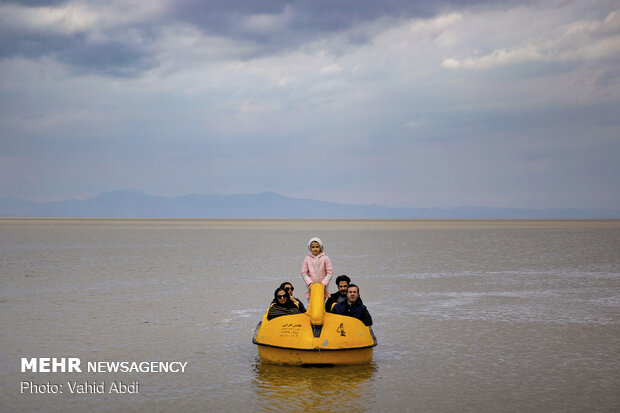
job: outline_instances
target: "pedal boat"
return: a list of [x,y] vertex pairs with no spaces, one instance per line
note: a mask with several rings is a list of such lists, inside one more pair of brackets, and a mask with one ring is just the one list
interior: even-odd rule
[[325,312],[324,303],[324,286],[320,283],[312,283],[310,291],[310,298],[307,313],[282,316],[267,320],[267,311],[256,327],[252,342],[258,346],[258,352],[261,362],[272,364],[295,365],[337,365],[366,364],[372,361],[373,349],[377,344],[372,328],[366,326],[357,318]]

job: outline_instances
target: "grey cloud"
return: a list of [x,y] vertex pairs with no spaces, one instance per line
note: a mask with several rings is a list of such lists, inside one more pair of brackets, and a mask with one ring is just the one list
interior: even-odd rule
[[[113,76],[132,76],[157,66],[157,50],[150,47],[162,29],[173,24],[188,24],[211,36],[222,37],[249,44],[251,48],[245,48],[237,58],[246,59],[289,51],[320,37],[347,30],[360,23],[386,17],[393,18],[428,17],[451,8],[470,6],[476,4],[492,4],[497,8],[498,2],[487,0],[456,0],[439,2],[391,0],[384,1],[366,0],[351,2],[337,2],[325,0],[309,1],[259,1],[247,0],[205,2],[201,0],[185,0],[171,3],[170,8],[164,15],[152,16],[146,21],[128,23],[104,28],[92,27],[97,39],[94,43],[87,28],[83,33],[62,34],[39,31],[30,31],[26,28],[0,28],[0,58],[50,56],[80,71],[88,71]],[[32,7],[49,7],[64,6],[72,3],[57,1],[25,1],[4,3],[8,5]],[[365,33],[352,32],[346,39],[352,44],[362,44],[370,40]],[[146,41],[137,45],[134,39],[136,33]],[[277,24],[272,28],[260,29],[273,22]],[[134,36],[126,35],[131,30]]]
[[64,36],[52,35],[44,37],[28,35],[30,36],[1,36],[0,41],[0,58],[8,58],[18,56],[35,59],[42,57],[53,57],[64,63],[69,65],[79,72],[90,72],[115,76],[131,76],[140,74],[142,71],[157,65],[157,61],[154,55],[141,47],[119,40],[110,40],[95,42],[88,42],[83,35]]
[[[230,1],[210,2],[207,8],[201,0],[186,0],[176,5],[173,14],[176,19],[190,23],[207,33],[247,41],[254,41],[263,47],[263,53],[272,53],[298,46],[317,37],[347,30],[358,24],[384,18],[392,18],[403,19],[416,17],[427,18],[447,10],[475,5],[492,5],[497,8],[503,3],[511,3],[507,1],[470,0],[435,1],[431,2],[423,0],[410,1],[400,0],[364,0],[343,2],[327,0],[305,1],[301,0],[291,1]],[[285,27],[275,31],[259,33],[240,23],[249,16],[264,15],[275,16],[290,13],[290,19]],[[366,36],[353,34],[350,39],[353,45],[368,41]]]
[[79,70],[114,76],[132,76],[140,74],[142,71],[157,65],[157,61],[155,57],[141,48],[128,43],[115,40],[92,44],[88,44],[78,41],[76,47],[69,47],[58,50],[57,55],[62,61],[71,65]]
[[55,6],[66,3],[66,0],[20,0],[18,1],[1,1],[0,3],[9,4],[14,4],[26,6],[31,7],[46,7]]

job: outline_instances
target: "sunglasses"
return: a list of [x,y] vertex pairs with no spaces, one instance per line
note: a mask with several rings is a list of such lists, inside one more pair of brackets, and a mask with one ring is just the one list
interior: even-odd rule
[[285,299],[286,297],[286,295],[277,295],[277,298],[280,299]]
[[285,287],[284,289],[288,291],[291,290],[289,291],[294,291],[294,287]]

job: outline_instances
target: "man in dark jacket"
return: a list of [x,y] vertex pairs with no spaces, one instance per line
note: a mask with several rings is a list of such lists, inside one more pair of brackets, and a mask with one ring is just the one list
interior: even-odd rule
[[359,288],[354,284],[349,284],[347,291],[347,300],[344,301],[335,305],[333,309],[333,313],[354,317],[359,319],[367,326],[372,326],[372,319],[366,307],[362,302],[359,295]]
[[347,297],[347,289],[351,281],[349,277],[343,274],[337,277],[335,282],[338,288],[338,291],[334,293],[326,300],[325,307],[325,312],[331,312],[334,305],[341,302],[345,301]]

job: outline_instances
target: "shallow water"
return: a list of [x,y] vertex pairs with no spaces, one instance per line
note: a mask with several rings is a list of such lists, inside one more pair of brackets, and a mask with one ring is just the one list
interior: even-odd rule
[[[332,411],[346,408],[355,411],[485,412],[558,411],[620,411],[620,221],[362,221],[312,220],[194,220],[0,219],[0,394],[2,411],[145,411],[199,410],[206,411]],[[251,340],[254,328],[271,300],[274,289],[283,281],[293,281],[298,298],[303,296],[300,268],[308,238],[316,235],[322,237],[337,274],[346,273],[352,277],[372,315],[378,343],[372,365],[324,368],[284,367],[261,364]],[[21,357],[78,357],[83,361],[187,361],[185,373],[21,373]],[[83,381],[139,383],[139,394],[69,394],[66,384],[64,394],[20,394],[21,381],[60,383]]]

